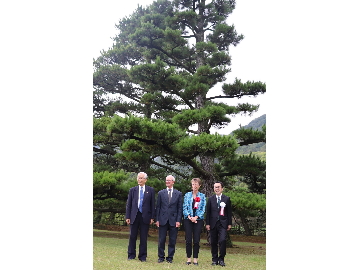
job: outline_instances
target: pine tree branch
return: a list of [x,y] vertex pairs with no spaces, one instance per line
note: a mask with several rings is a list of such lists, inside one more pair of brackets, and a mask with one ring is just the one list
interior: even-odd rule
[[116,152],[112,150],[108,150],[99,148],[93,147],[93,151],[98,153],[105,154],[114,155]]
[[162,168],[166,169],[175,173],[185,178],[189,177],[188,176],[179,172],[171,167],[167,166],[163,164],[161,164],[153,160],[150,160],[150,163],[158,166]]
[[[245,94],[241,94],[237,95],[223,96],[219,95],[221,96],[215,96],[207,98],[206,99],[206,100],[210,100],[220,98],[242,98],[240,97],[245,96]],[[252,95],[254,94],[250,94],[248,95]]]
[[248,145],[256,143],[265,142],[266,144],[266,139],[249,139],[245,141],[241,141],[238,143],[241,147],[242,146]]
[[172,56],[167,52],[160,47],[154,46],[152,47],[158,50],[164,54],[168,57],[172,59],[177,63],[178,63],[179,66],[182,67],[190,73],[193,74],[196,72],[192,72],[191,69],[190,69],[183,64],[180,60],[173,56]]

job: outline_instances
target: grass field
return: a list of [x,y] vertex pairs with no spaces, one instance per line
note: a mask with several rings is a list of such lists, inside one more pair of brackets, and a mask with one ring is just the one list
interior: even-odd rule
[[[219,266],[211,266],[211,256],[210,247],[205,245],[206,240],[202,238],[198,262],[198,266],[192,265],[185,265],[186,259],[185,245],[184,236],[180,232],[177,240],[175,256],[172,264],[166,263],[157,263],[157,242],[158,238],[156,233],[150,233],[148,240],[148,253],[147,262],[141,262],[137,259],[129,261],[127,260],[128,232],[118,232],[98,230],[94,230],[93,245],[93,270],[100,270],[129,269],[174,269],[178,270],[183,269],[219,269],[223,267]],[[266,244],[260,243],[240,242],[236,241],[236,236],[232,236],[232,240],[235,247],[227,249],[227,254],[225,258],[226,267],[223,269],[266,270]],[[167,243],[165,251],[167,256]],[[137,245],[140,243],[138,239]]]

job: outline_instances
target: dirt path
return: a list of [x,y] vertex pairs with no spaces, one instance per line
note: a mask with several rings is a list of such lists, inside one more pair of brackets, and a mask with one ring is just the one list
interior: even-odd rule
[[[129,230],[129,226],[104,225],[100,225],[94,227],[94,229],[98,229],[93,232],[94,237],[95,236],[100,237],[110,237],[117,238],[126,239],[130,236],[128,234]],[[262,236],[257,236],[235,235],[231,235],[231,240],[234,241],[244,242],[257,243],[261,243],[265,244],[266,242],[266,237]],[[150,242],[152,236],[157,237],[158,234],[157,229],[150,229],[149,232],[150,237],[149,238]],[[178,234],[178,241],[180,241],[184,240],[184,231],[179,231]],[[202,232],[202,239],[206,239],[206,234]]]

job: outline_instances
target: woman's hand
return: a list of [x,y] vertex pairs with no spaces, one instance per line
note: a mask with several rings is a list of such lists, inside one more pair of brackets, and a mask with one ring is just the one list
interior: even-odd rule
[[196,215],[195,217],[191,217],[189,218],[192,222],[197,223],[197,218],[198,218]]

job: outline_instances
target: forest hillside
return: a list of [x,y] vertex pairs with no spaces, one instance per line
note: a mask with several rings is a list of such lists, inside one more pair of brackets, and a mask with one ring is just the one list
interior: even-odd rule
[[[263,155],[265,155],[266,149],[266,143],[264,142],[260,142],[262,143],[256,143],[248,145],[242,146],[241,146],[237,149],[237,153],[240,154],[249,154],[252,152],[254,155],[255,153],[256,152],[265,152],[263,153],[258,153],[262,156]],[[244,126],[244,128],[251,128],[255,130],[261,130],[262,126],[266,124],[266,114],[252,120],[249,124]]]

